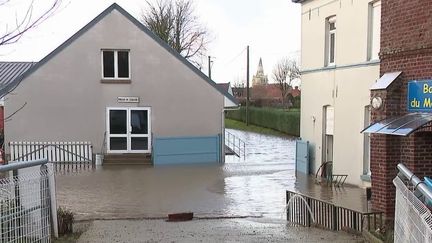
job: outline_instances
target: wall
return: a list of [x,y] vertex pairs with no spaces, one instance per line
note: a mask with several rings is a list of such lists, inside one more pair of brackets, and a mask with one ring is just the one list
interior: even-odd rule
[[[426,0],[414,1],[392,0],[382,0],[382,20],[381,43],[381,74],[396,71],[403,71],[402,77],[398,80],[387,90],[372,92],[371,96],[383,96],[384,104],[383,109],[373,111],[371,120],[376,121],[386,118],[407,114],[406,99],[407,82],[413,80],[432,79],[432,18],[432,2]],[[394,218],[395,190],[392,181],[397,173],[396,165],[400,162],[405,163],[410,170],[420,177],[424,175],[430,175],[432,167],[431,161],[432,135],[429,129],[422,129],[422,131],[414,133],[407,137],[401,137],[385,135],[373,135],[371,140],[372,172],[372,200],[374,208],[384,211],[387,218]]]
[[378,76],[380,66],[376,65],[375,66],[345,69],[340,70],[306,74],[302,76],[302,92],[301,123],[300,132],[302,139],[310,141],[312,148],[310,156],[312,164],[311,168],[314,173],[321,164],[322,160],[323,106],[330,105],[335,107],[334,140],[333,171],[338,174],[348,174],[347,183],[363,186],[369,183],[362,181],[360,177],[363,172],[363,134],[359,132],[364,129],[364,112],[365,106],[369,105],[369,88]]
[[336,15],[336,51],[335,53],[336,65],[346,65],[367,62],[368,14],[369,0],[338,1],[320,0],[313,0],[311,1],[306,1],[302,6],[301,54],[302,70],[310,70],[324,67],[325,55],[324,51],[325,47],[325,40],[326,18]]
[[220,136],[208,136],[206,137],[197,137],[189,138],[191,137],[161,138],[157,138],[154,140],[153,163],[155,165],[187,164],[202,163],[208,163],[221,162],[220,149]]
[[[363,172],[363,136],[360,132],[364,127],[364,109],[370,102],[370,95],[369,88],[379,77],[379,60],[368,61],[368,13],[370,0],[339,1],[314,0],[302,3],[302,87],[301,110],[301,127],[300,132],[302,139],[309,141],[311,146],[310,157],[312,161],[311,169],[314,173],[322,162],[323,146],[322,142],[323,126],[323,107],[329,105],[334,107],[334,137],[333,172],[339,174],[348,174],[347,183],[363,186],[369,186],[368,182],[361,179]],[[336,65],[332,67],[325,67],[325,40],[326,18],[336,14],[336,50],[335,55]]]
[[[138,106],[151,107],[152,132],[154,137],[207,136],[216,136],[222,133],[222,112],[224,101],[224,96],[141,30],[116,10],[112,12],[29,76],[25,78],[15,91],[6,98],[6,117],[27,102],[23,109],[16,114],[6,125],[6,141],[92,141],[95,152],[100,152],[106,124],[106,107]],[[130,49],[131,84],[111,84],[101,83],[101,48]],[[139,96],[140,104],[117,104],[117,96]]]

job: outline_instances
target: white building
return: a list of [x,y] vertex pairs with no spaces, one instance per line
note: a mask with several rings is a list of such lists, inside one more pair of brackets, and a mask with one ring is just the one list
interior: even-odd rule
[[359,132],[370,122],[370,87],[379,77],[379,58],[381,5],[380,1],[362,0],[292,0],[302,4],[301,59],[302,74],[301,123],[301,138],[310,142],[310,151],[311,173],[315,173],[320,165],[328,161],[332,161],[333,167],[333,174],[348,174],[347,183],[362,186],[370,185],[370,172],[369,137]]

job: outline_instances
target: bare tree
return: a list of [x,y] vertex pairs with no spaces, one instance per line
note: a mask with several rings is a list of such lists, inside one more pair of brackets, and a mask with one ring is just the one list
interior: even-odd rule
[[[34,11],[35,5],[35,0],[29,0],[26,8],[22,10],[21,15],[15,14],[15,23],[10,26],[7,22],[0,29],[0,46],[13,44],[19,41],[22,36],[27,32],[39,25],[54,14],[58,9],[61,4],[62,0],[50,0],[49,5],[44,9],[40,12],[41,11]],[[13,3],[19,2],[14,0],[0,0],[0,8],[7,8],[13,11]],[[11,120],[14,115],[24,108],[28,104],[25,101],[22,106],[8,116],[4,118],[2,122],[6,122]],[[17,85],[15,87],[8,91],[0,97],[1,98],[13,91]],[[3,131],[0,131],[0,134],[3,135]],[[4,145],[0,144],[0,148]],[[18,6],[19,4],[14,5]],[[44,2],[47,3],[48,1]]]
[[[9,26],[6,24],[3,28],[3,33],[0,32],[0,45],[6,45],[16,43],[23,35],[31,29],[36,27],[48,18],[57,10],[61,3],[61,0],[52,0],[42,12],[34,15],[34,6],[35,0],[31,0],[28,4],[26,9],[23,10],[23,15],[19,17],[16,13],[15,22],[13,26]],[[0,7],[11,7],[6,5],[12,4],[12,0],[0,0]]]
[[194,8],[191,0],[178,0],[174,1],[166,0],[158,0],[155,5],[154,5],[147,1],[148,9],[147,11],[143,11],[141,20],[145,26],[167,43],[175,50],[187,59],[196,65],[200,66],[201,59],[205,54],[208,36],[208,31],[203,25],[199,23],[197,16],[194,15]]
[[273,70],[273,78],[278,84],[281,92],[282,102],[283,107],[286,103],[287,98],[289,98],[290,94],[289,92],[292,87],[292,82],[296,79],[300,78],[300,69],[297,63],[294,59],[284,58],[280,60],[279,60],[275,66]]

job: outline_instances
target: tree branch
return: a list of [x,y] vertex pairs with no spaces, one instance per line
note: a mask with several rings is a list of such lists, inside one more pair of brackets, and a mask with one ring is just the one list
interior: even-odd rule
[[[15,25],[16,25],[13,29],[9,29],[7,25],[6,26],[4,34],[0,36],[0,45],[7,45],[15,43],[22,37],[24,33],[25,33],[31,29],[36,27],[48,18],[57,10],[61,3],[61,0],[54,0],[48,9],[47,9],[39,15],[35,17],[33,16],[34,4],[35,0],[32,0],[25,12],[24,16],[20,18],[16,14],[15,21]],[[0,6],[3,6],[10,2],[10,0],[5,0],[0,2]]]
[[193,4],[191,0],[179,0],[173,1],[163,0],[159,0],[154,6],[147,0],[148,10],[142,12],[141,20],[145,26],[167,43],[175,50],[192,63],[198,67],[201,65],[195,60],[200,60],[206,51],[208,31],[199,23],[198,19],[194,14]]
[[273,78],[278,84],[279,88],[281,92],[282,103],[285,104],[286,99],[289,94],[290,88],[292,88],[292,81],[296,79],[300,78],[300,69],[297,64],[297,62],[293,59],[284,58],[280,60],[279,60],[275,66],[272,73],[273,77]]

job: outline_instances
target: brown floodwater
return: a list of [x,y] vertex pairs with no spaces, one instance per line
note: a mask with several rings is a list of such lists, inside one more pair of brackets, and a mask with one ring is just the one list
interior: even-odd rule
[[353,190],[344,188],[334,189],[324,188],[314,183],[310,178],[300,177],[296,179],[294,158],[295,154],[295,138],[270,136],[234,130],[229,131],[246,141],[246,158],[239,158],[232,156],[227,156],[225,165],[195,165],[154,167],[150,166],[101,166],[93,169],[70,173],[60,173],[56,175],[57,197],[58,204],[72,210],[78,219],[165,217],[168,213],[185,212],[194,212],[196,216],[224,217],[229,216],[261,216],[271,218],[284,218],[286,190],[296,190],[329,200],[334,200],[345,206],[363,207],[358,197],[362,195],[362,190],[349,194]]

